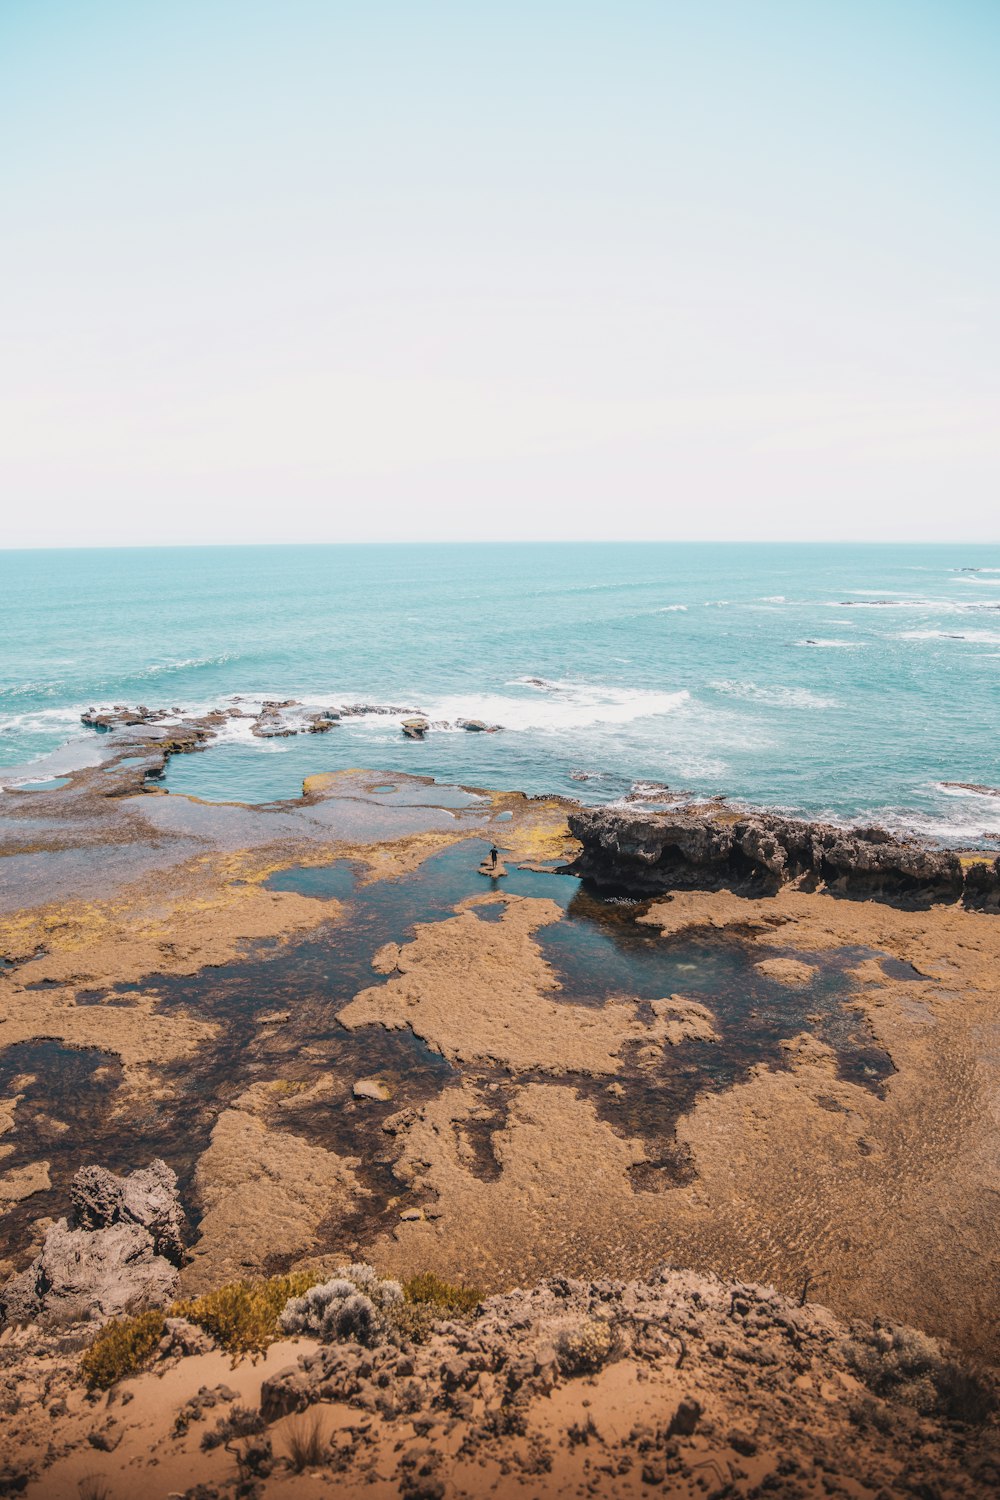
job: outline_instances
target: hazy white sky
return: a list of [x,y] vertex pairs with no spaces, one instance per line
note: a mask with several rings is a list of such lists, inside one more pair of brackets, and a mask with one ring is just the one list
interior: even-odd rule
[[3,0],[0,4],[0,546],[307,540],[550,538],[836,538],[996,540],[1000,535],[1000,5],[992,0],[461,0]]

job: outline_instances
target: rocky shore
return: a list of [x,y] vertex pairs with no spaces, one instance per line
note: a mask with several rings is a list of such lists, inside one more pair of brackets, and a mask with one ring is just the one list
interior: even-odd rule
[[[255,1336],[260,1364],[238,1357],[240,1308],[250,1304],[238,1287],[171,1308],[170,1291],[151,1264],[131,1282],[133,1305],[150,1310],[99,1333],[111,1310],[96,1279],[87,1291],[77,1275],[72,1311],[55,1283],[0,1340],[0,1405],[5,1413],[0,1492],[55,1500],[171,1494],[187,1500],[274,1500],[284,1494],[429,1500],[559,1496],[810,1497],[986,1497],[1000,1481],[997,1375],[959,1360],[935,1339],[883,1320],[846,1322],[805,1297],[783,1297],[772,1287],[666,1267],[642,1280],[553,1278],[487,1299],[426,1277],[403,1287],[363,1263],[342,1265],[279,1302]],[[123,1180],[94,1168],[75,1184],[76,1235],[109,1248],[108,1233],[128,1224],[173,1249],[179,1215],[168,1174],[156,1164]],[[57,1284],[70,1266],[49,1256]],[[46,1254],[61,1236],[48,1231]]]
[[896,837],[879,827],[852,828],[787,818],[762,811],[739,812],[723,803],[651,809],[616,805],[575,809],[569,816],[569,828],[583,848],[571,869],[600,887],[651,896],[675,889],[732,890],[760,895],[796,881],[803,889],[924,904],[960,901],[969,908],[1000,911],[1000,857],[961,855]]
[[[0,1230],[3,1235],[4,1492],[80,1500],[80,1481],[97,1472],[111,1500],[142,1494],[442,1496],[654,1493],[948,1497],[991,1494],[1000,1266],[995,1227],[999,927],[996,860],[711,803],[604,806],[434,786],[427,778],[354,771],[308,777],[302,797],[255,807],[152,794],[167,755],[209,743],[209,722],[121,724],[101,739],[103,758],[49,792],[4,796],[0,827]],[[173,1312],[240,1278],[304,1277],[321,1285],[361,1261],[404,1288],[426,1271],[482,1292],[481,1310],[421,1327],[420,1340],[338,1338],[296,1324],[254,1364],[239,1364],[204,1326]],[[105,1394],[88,1393],[78,1362],[96,1322],[147,1306],[157,1331],[148,1366]],[[319,1412],[325,1434],[315,1480],[294,1470],[293,1432]],[[235,1405],[246,1411],[216,1446],[201,1447]],[[479,867],[491,843],[503,851],[502,879]],[[690,1432],[675,1423],[698,1406]]]

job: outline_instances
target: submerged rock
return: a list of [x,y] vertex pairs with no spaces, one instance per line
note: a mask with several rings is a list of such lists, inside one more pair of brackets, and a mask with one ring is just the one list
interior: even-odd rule
[[496,733],[502,729],[502,725],[491,725],[480,719],[474,719],[458,718],[455,726],[469,732],[480,733]]

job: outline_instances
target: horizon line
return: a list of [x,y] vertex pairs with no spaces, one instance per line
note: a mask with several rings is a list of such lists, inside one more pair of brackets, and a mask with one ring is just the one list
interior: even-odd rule
[[983,547],[1000,546],[1000,536],[992,538],[929,539],[861,538],[716,538],[622,537],[600,538],[507,538],[403,539],[399,540],[369,539],[228,542],[210,541],[49,544],[43,543],[8,546],[0,544],[0,555],[33,552],[67,552],[217,550],[323,547],[499,547],[560,546],[796,546],[829,547],[857,546],[914,548],[921,547]]

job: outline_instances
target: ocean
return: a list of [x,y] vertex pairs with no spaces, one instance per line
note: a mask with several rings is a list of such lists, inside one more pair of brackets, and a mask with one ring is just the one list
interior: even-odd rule
[[397,716],[363,715],[328,733],[274,741],[253,739],[249,720],[236,720],[207,752],[173,758],[165,785],[204,798],[259,802],[297,796],[308,774],[352,765],[425,774],[443,781],[607,801],[663,783],[699,795],[717,794],[812,816],[871,821],[948,842],[976,843],[1000,829],[1000,797],[943,784],[1000,786],[1000,546],[657,544],[563,544],[290,546],[0,552],[0,785],[52,773],[92,756],[98,736],[78,722],[87,707],[136,702],[195,714],[243,698],[295,698],[317,707],[360,702],[418,709],[438,723],[474,717],[503,727],[491,736],[440,727],[416,744],[402,737]]

